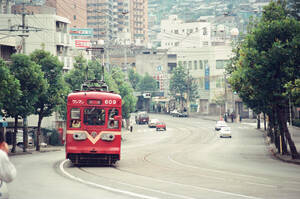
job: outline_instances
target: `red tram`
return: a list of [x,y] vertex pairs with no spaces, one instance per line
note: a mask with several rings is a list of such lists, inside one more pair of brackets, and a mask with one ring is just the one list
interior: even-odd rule
[[120,95],[116,94],[100,89],[97,87],[90,87],[86,90],[70,93],[67,102],[67,121],[66,144],[66,158],[71,160],[73,164],[94,163],[103,163],[111,165],[120,159],[121,137],[121,110],[122,100]]

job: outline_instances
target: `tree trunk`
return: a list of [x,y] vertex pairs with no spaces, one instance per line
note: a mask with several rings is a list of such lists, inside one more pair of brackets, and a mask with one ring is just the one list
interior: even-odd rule
[[260,129],[260,114],[258,114],[257,117],[257,129]]
[[27,151],[28,141],[28,128],[27,117],[26,115],[23,119],[23,152],[26,152]]
[[268,130],[267,129],[266,124],[266,115],[267,114],[263,113],[264,117],[264,131]]
[[38,126],[36,134],[36,151],[40,151],[40,136],[41,132],[40,134],[41,128],[41,123],[43,118],[39,113],[38,122]]
[[291,154],[293,159],[299,159],[299,155],[297,151],[296,147],[292,139],[288,129],[287,126],[287,122],[286,118],[284,114],[284,110],[280,109],[282,110],[279,110],[278,118],[279,120],[280,125],[287,140],[290,148]]
[[18,116],[15,116],[15,120],[14,129],[12,140],[12,147],[11,152],[14,153],[16,152],[16,140],[17,130],[18,120]]
[[125,119],[126,123],[126,130],[129,130],[130,118],[126,118],[128,119]]
[[287,154],[288,153],[287,146],[285,140],[285,132],[284,125],[286,125],[287,120],[286,120],[284,108],[278,107],[277,110],[277,115],[279,127],[281,137],[282,147],[282,152],[283,154]]

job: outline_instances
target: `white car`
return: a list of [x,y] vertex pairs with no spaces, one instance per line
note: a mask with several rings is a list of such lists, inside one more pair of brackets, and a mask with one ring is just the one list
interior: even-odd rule
[[226,137],[231,138],[232,137],[231,132],[231,128],[229,127],[222,127],[219,132],[220,138],[222,138]]
[[[18,132],[16,136],[16,140],[17,146],[22,147],[23,147],[23,132],[22,130],[18,130]],[[28,146],[32,146],[34,145],[33,141],[33,137],[29,135],[28,136]]]
[[217,121],[215,128],[215,130],[219,131],[222,127],[227,127],[227,125],[225,121]]
[[154,127],[152,128],[156,127],[156,125],[159,120],[157,119],[150,119],[149,124],[148,122],[148,127],[150,128]]

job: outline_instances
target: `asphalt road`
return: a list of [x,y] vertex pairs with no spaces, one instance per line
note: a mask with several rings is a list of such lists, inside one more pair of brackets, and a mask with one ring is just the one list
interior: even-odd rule
[[167,131],[157,131],[153,128],[149,129],[147,125],[135,125],[133,133],[124,132],[123,137],[121,160],[113,167],[75,167],[68,161],[64,160],[64,151],[43,153],[10,157],[18,170],[18,178],[8,185],[11,199],[51,199],[55,198],[72,199],[114,199],[145,198],[152,199],[156,198],[165,199],[203,199],[215,199],[219,198],[234,199],[242,198],[255,199],[261,198],[270,199],[284,199],[300,198],[300,166],[292,164],[284,163],[273,158],[268,150],[261,132],[254,129],[254,127],[242,124],[228,123],[232,128],[232,138],[220,138],[214,128],[215,122],[196,118],[174,118],[168,115],[150,115],[150,118],[157,118],[165,121],[167,125]]

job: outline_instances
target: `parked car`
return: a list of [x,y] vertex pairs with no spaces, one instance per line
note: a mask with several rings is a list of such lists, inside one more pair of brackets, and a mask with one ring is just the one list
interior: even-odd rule
[[149,122],[149,117],[147,113],[148,112],[140,112],[135,116],[136,124],[148,124]]
[[171,111],[170,114],[174,117],[187,117],[187,115],[188,117],[187,112],[182,112],[175,109],[176,110]]
[[[17,146],[22,147],[23,147],[23,132],[22,130],[18,130],[18,132],[16,136],[16,142]],[[28,140],[27,138],[28,142],[28,146],[32,146],[34,145],[34,141],[32,136],[30,135],[28,135]]]
[[157,122],[156,127],[156,131],[163,130],[167,131],[166,130],[166,124],[165,123],[160,121],[161,122]]
[[152,128],[156,127],[156,125],[159,120],[157,119],[150,119],[148,125],[149,128],[151,128],[154,127]]
[[215,130],[219,131],[222,127],[227,127],[227,125],[225,121],[217,121],[215,126]]
[[232,137],[231,132],[231,128],[227,126],[228,127],[221,127],[221,128],[219,132],[220,138],[222,138],[226,137],[231,138]]

